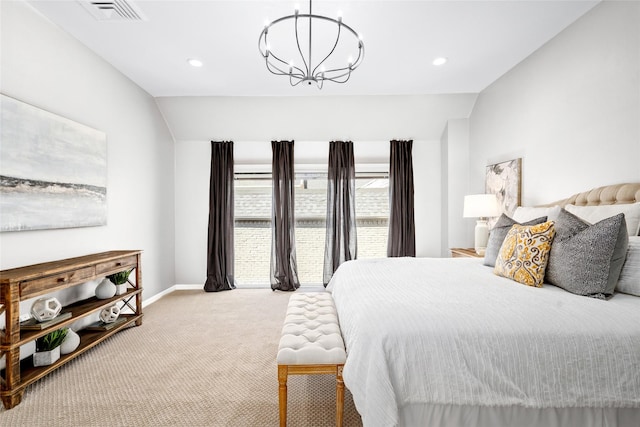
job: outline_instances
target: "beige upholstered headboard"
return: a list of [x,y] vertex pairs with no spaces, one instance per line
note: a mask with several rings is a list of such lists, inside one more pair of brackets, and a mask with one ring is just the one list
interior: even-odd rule
[[627,183],[625,184],[619,184],[600,187],[584,192],[576,194],[566,199],[547,204],[546,206],[558,205],[563,206],[570,204],[581,206],[611,205],[614,204],[627,204],[640,202],[640,183]]

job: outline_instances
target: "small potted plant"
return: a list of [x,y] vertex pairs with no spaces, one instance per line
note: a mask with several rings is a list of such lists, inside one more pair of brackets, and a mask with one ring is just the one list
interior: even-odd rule
[[129,276],[133,269],[129,269],[131,270],[126,270],[107,276],[107,280],[108,278],[116,287],[116,295],[121,295],[127,292],[127,284]]
[[38,338],[36,341],[36,351],[33,356],[33,362],[34,366],[46,366],[55,363],[60,357],[60,345],[65,338],[68,332],[68,328],[63,328],[51,332],[42,337]]

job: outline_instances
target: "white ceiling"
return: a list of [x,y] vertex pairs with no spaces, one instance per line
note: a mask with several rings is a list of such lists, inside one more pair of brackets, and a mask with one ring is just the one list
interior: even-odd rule
[[[258,37],[266,20],[291,14],[295,3],[300,4],[302,13],[306,13],[309,4],[305,1],[143,0],[132,0],[145,17],[144,21],[98,21],[77,1],[33,0],[28,3],[94,51],[153,96],[228,96],[375,95],[478,93],[597,4],[600,0],[540,0],[464,1],[402,0],[318,1],[313,2],[313,13],[334,17],[340,9],[346,23],[363,35],[366,51],[364,62],[353,74],[349,82],[341,85],[329,83],[320,91],[315,87],[290,87],[287,78],[272,75],[266,69],[258,48]],[[187,65],[187,58],[198,58],[205,63],[200,69]],[[432,65],[433,59],[440,56],[448,57],[448,63],[440,67]]]

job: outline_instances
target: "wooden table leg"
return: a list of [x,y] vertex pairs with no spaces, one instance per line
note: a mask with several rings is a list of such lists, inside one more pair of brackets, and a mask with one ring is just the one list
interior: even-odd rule
[[22,398],[25,390],[21,390],[17,392],[7,396],[3,396],[2,399],[3,404],[6,410],[11,409],[21,403]]
[[343,423],[344,399],[344,384],[342,376],[343,365],[337,365],[336,380],[336,427],[342,427]]
[[288,369],[288,365],[278,365],[279,396],[279,407],[280,427],[286,427],[287,419],[287,389]]

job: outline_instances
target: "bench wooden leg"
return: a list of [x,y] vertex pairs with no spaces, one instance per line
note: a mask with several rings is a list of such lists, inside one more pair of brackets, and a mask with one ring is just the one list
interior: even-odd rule
[[279,407],[280,427],[286,427],[287,417],[287,389],[288,369],[288,365],[278,365],[279,396]]
[[344,399],[344,384],[342,376],[343,365],[337,365],[336,378],[336,415],[336,427],[342,427],[343,423]]

